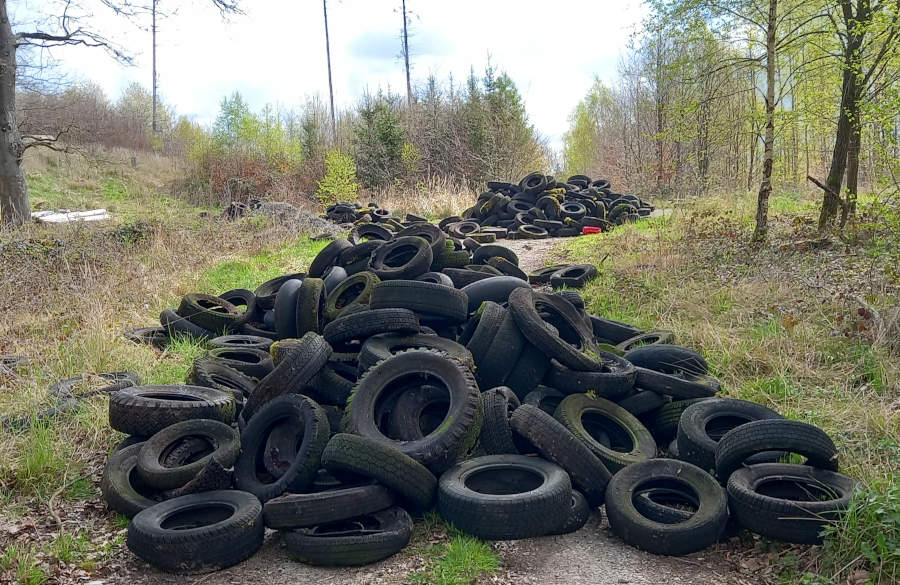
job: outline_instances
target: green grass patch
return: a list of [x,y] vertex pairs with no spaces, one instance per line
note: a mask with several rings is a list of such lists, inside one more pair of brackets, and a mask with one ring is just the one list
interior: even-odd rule
[[499,567],[499,559],[487,543],[448,526],[449,540],[423,549],[419,551],[425,562],[426,568],[409,576],[410,581],[417,585],[466,585],[478,583],[480,579],[495,572]]
[[236,288],[245,288],[253,290],[265,281],[286,273],[304,271],[316,256],[329,242],[325,240],[314,241],[308,238],[301,238],[276,248],[251,256],[245,259],[231,261],[220,264],[202,273],[198,282],[199,290],[222,292]]
[[19,495],[36,496],[42,499],[47,497],[59,486],[67,465],[66,459],[60,455],[57,449],[59,438],[50,427],[42,423],[36,423],[27,429],[18,461],[3,471],[2,475],[12,482]]

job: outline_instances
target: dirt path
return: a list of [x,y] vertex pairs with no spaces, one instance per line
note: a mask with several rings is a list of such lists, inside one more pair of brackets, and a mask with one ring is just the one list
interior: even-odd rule
[[[700,584],[705,585],[749,585],[763,582],[736,572],[732,558],[741,554],[730,545],[719,545],[697,554],[679,558],[652,555],[628,546],[611,534],[602,512],[596,510],[586,527],[572,534],[515,541],[498,541],[491,545],[502,561],[500,570],[482,582],[501,585],[660,585]],[[130,555],[121,573],[100,583],[147,585],[232,585],[250,583],[264,583],[268,585],[285,585],[314,583],[318,585],[409,585],[409,575],[421,569],[421,562],[412,550],[418,545],[427,545],[425,536],[417,537],[404,552],[382,562],[359,568],[337,569],[318,568],[292,561],[282,546],[280,536],[270,533],[261,551],[240,565],[217,573],[196,577],[179,577],[156,572]],[[521,268],[527,272],[546,264],[564,259],[551,257],[552,250],[561,239],[503,242],[518,254]]]

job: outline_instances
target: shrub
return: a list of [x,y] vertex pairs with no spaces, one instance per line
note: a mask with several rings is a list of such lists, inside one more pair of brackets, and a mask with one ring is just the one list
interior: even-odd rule
[[325,161],[325,176],[318,182],[317,197],[324,206],[342,200],[352,200],[356,199],[359,187],[356,175],[356,168],[352,157],[343,153],[338,149],[333,149],[327,153]]

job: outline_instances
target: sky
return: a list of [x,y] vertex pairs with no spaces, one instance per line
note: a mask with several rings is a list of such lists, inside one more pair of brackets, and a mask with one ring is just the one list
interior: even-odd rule
[[[621,53],[646,10],[640,0],[599,1],[553,0],[406,0],[411,17],[411,51],[413,85],[433,74],[442,81],[451,74],[462,83],[473,66],[479,74],[488,62],[511,76],[523,97],[531,123],[558,148],[570,114],[597,76],[608,83],[613,82]],[[174,13],[159,21],[157,58],[160,95],[180,113],[206,125],[215,119],[222,97],[238,90],[256,111],[267,104],[288,108],[300,106],[307,96],[318,94],[327,102],[328,84],[322,6],[320,0],[242,0],[246,14],[223,19],[208,0],[159,0],[159,10]],[[335,99],[338,108],[354,104],[365,92],[386,89],[405,95],[405,77],[400,52],[401,0],[327,0]],[[54,50],[53,57],[76,78],[97,82],[113,100],[132,81],[151,86],[151,43],[149,16],[135,25],[114,15],[97,0],[81,0],[87,23],[124,47],[134,59],[134,66],[123,66],[100,50],[72,47]],[[15,16],[52,12],[59,0],[11,0]]]

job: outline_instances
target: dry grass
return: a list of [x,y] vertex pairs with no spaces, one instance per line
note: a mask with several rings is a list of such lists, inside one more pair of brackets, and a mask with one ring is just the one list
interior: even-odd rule
[[430,178],[427,183],[421,183],[411,187],[405,186],[379,191],[369,191],[360,196],[368,201],[373,201],[383,208],[391,210],[395,217],[401,217],[407,213],[421,214],[433,220],[460,214],[464,210],[473,205],[477,197],[476,193],[465,187],[454,184],[448,180],[440,178]]

